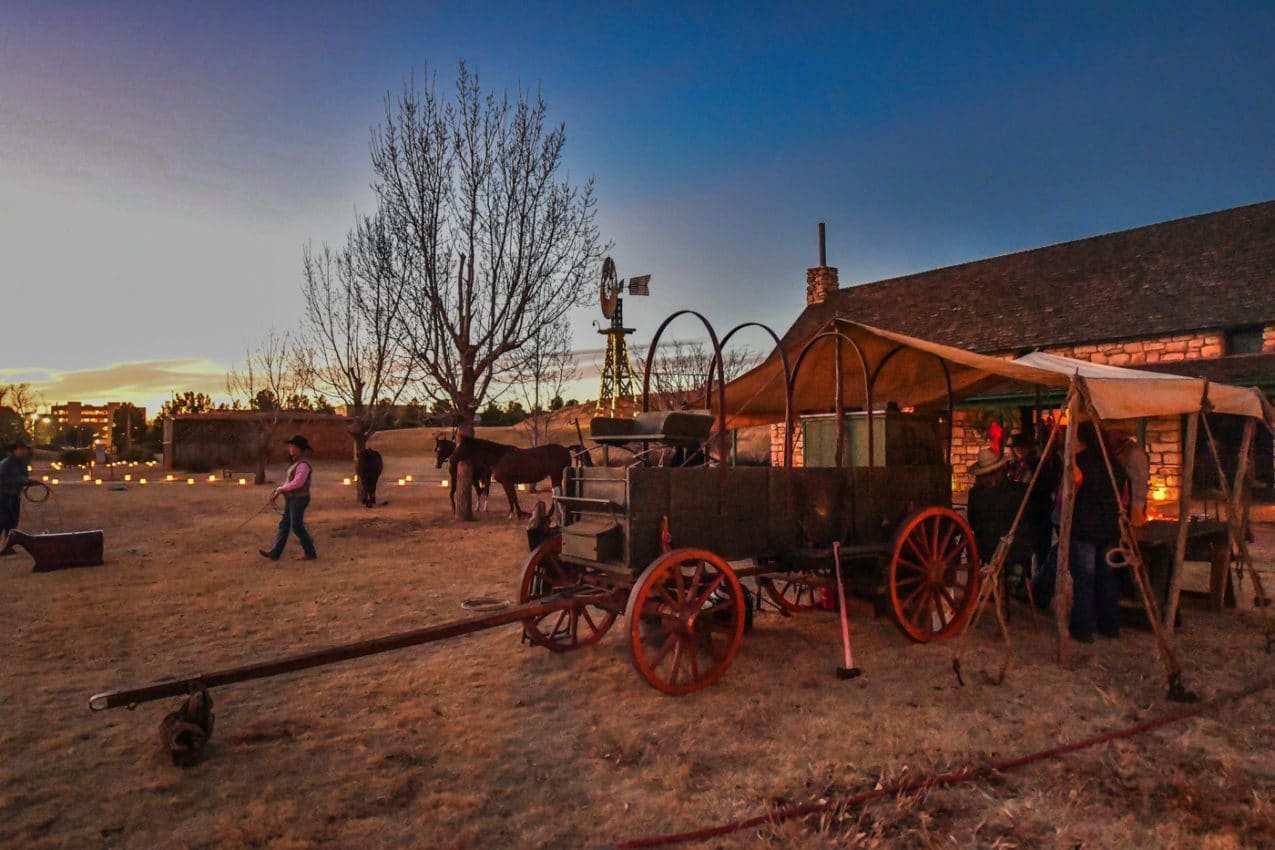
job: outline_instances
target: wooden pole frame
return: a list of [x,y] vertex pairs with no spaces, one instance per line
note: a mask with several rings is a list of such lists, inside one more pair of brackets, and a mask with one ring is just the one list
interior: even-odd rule
[[1201,410],[1188,415],[1183,447],[1182,477],[1179,496],[1179,522],[1172,565],[1168,598],[1163,614],[1165,627],[1171,635],[1174,631],[1181,593],[1181,577],[1190,521],[1190,503],[1192,495],[1196,452],[1200,419],[1207,408],[1207,381],[1201,403]]
[[1067,430],[1064,445],[1064,455],[1061,487],[1062,499],[1054,598],[1052,602],[1055,614],[1057,631],[1057,656],[1059,663],[1066,665],[1071,661],[1071,639],[1069,631],[1070,617],[1073,605],[1073,588],[1070,572],[1070,543],[1076,494],[1075,463],[1080,407],[1077,376],[1073,376],[1070,386],[1067,407]]

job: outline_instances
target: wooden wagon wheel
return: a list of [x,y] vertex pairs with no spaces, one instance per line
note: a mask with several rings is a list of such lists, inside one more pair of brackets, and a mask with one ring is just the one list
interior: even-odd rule
[[641,574],[629,596],[626,613],[634,665],[643,678],[654,687],[668,694],[681,695],[705,688],[721,677],[732,661],[743,638],[746,604],[742,587],[733,570],[721,558],[708,550],[685,548],[662,554]]
[[[534,643],[554,651],[564,652],[595,644],[606,634],[616,619],[616,613],[588,605],[578,606],[523,620],[525,634]],[[561,535],[553,535],[541,543],[529,556],[522,569],[518,603],[523,604],[548,595],[561,589],[580,585],[584,568],[561,560]]]
[[832,577],[831,571],[815,573],[794,573],[780,577],[763,577],[757,581],[774,603],[790,612],[797,613],[806,612],[818,609],[821,593],[825,585],[803,580],[803,577],[810,578],[821,576]]
[[911,638],[920,642],[937,641],[956,634],[970,615],[976,602],[979,562],[972,531],[964,519],[949,508],[929,507],[909,517],[895,535],[889,569],[889,590],[891,606],[899,627]]

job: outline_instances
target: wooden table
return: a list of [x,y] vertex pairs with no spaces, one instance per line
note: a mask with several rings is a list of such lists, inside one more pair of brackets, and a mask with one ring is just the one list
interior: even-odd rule
[[[1185,561],[1208,561],[1210,565],[1210,588],[1207,592],[1181,589],[1182,605],[1220,611],[1235,606],[1234,592],[1229,579],[1230,543],[1225,523],[1212,519],[1191,519],[1188,529]],[[1136,529],[1135,533],[1162,616],[1166,613],[1178,528],[1177,520],[1154,520]],[[1135,591],[1125,596],[1136,606],[1140,607]],[[1122,582],[1122,586],[1129,586],[1133,583]]]

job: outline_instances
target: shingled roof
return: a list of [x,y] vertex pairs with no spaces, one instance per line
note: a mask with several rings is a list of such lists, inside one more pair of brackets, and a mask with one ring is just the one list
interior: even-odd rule
[[786,344],[805,339],[835,316],[974,351],[997,352],[1159,335],[1201,329],[1243,326],[1275,322],[1275,201],[1269,201],[841,289],[822,304],[808,306],[785,336]]

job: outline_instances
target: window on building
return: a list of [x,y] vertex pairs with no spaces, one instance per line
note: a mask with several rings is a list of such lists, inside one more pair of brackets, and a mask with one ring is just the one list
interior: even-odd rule
[[1225,335],[1226,348],[1224,352],[1228,355],[1241,354],[1251,354],[1262,353],[1263,347],[1263,328],[1261,325],[1229,329]]

